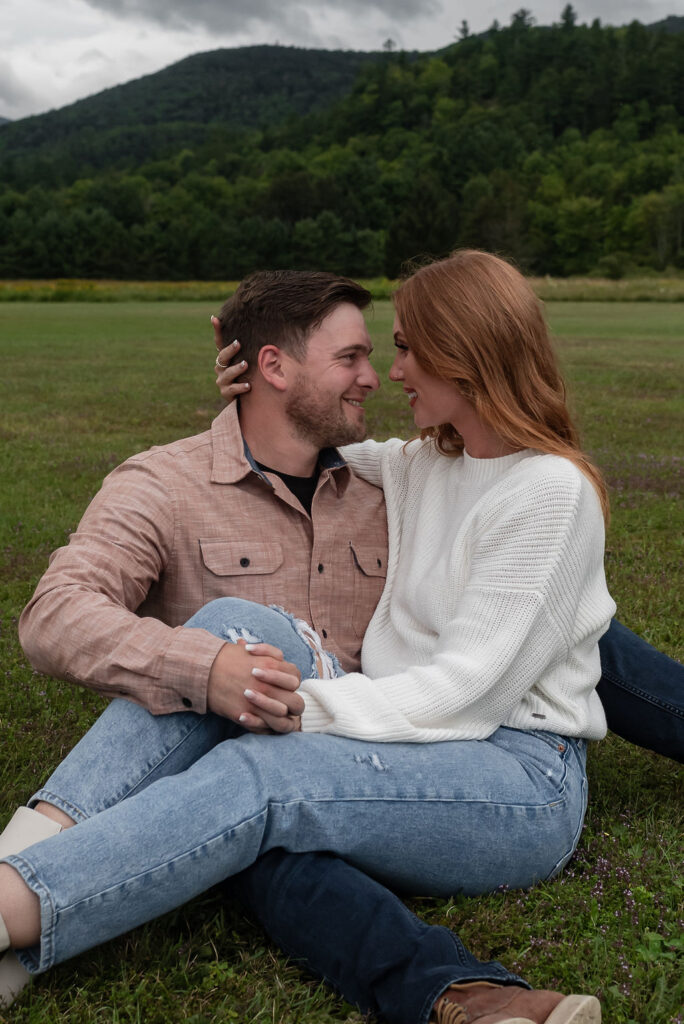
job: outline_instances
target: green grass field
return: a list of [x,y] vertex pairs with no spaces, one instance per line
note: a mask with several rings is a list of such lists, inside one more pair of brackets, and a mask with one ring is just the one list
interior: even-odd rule
[[[100,699],[68,684],[32,673],[17,643],[16,621],[53,549],[63,543],[106,472],[134,451],[205,429],[221,406],[212,381],[213,350],[207,302],[121,302],[116,304],[19,302],[0,304],[0,495],[0,773],[0,826],[30,794],[88,726],[102,705]],[[681,1024],[684,1001],[683,773],[675,764],[610,737],[590,751],[590,804],[580,849],[562,877],[528,893],[504,892],[480,899],[414,900],[411,906],[428,920],[457,929],[477,956],[501,959],[538,986],[600,993],[607,1024]],[[681,306],[674,303],[550,303],[548,310],[585,443],[607,475],[614,505],[607,547],[607,574],[621,620],[672,656],[682,659],[684,528],[682,513],[684,371]],[[301,1024],[363,1021],[363,1017],[285,960],[217,890],[161,920],[64,965],[39,980],[1,1020],[47,1024],[51,1022],[263,1022]],[[387,384],[368,405],[370,433],[380,438],[413,433],[412,419],[401,391]],[[371,323],[379,372],[384,379],[391,360],[391,305],[378,301]]]

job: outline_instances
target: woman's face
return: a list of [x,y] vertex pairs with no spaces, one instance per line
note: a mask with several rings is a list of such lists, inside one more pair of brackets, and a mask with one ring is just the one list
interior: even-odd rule
[[430,374],[419,366],[407,342],[399,317],[395,315],[393,330],[396,351],[395,358],[389,373],[390,380],[402,383],[412,409],[416,426],[420,429],[451,423],[461,434],[465,418],[468,422],[475,413],[472,404],[462,396],[454,385]]

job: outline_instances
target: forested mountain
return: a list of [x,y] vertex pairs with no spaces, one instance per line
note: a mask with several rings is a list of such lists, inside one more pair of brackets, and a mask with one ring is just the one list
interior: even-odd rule
[[664,31],[672,33],[677,33],[684,32],[684,16],[677,16],[671,15],[658,22],[649,24],[647,28],[656,31]]
[[12,123],[0,134],[0,175],[3,181],[66,183],[88,171],[105,167],[132,167],[144,160],[165,158],[181,148],[223,133],[227,139],[235,128],[260,128],[326,107],[349,92],[361,67],[379,58],[379,54],[349,51],[306,50],[280,46],[254,46],[196,54],[158,72],[104,91],[60,109]]
[[[515,14],[509,27],[466,38],[436,54],[335,54],[271,47],[209,53],[57,112],[2,127],[0,141],[0,276],[99,276],[155,278],[235,278],[258,266],[318,266],[358,275],[396,274],[402,260],[422,252],[442,253],[458,245],[476,245],[509,253],[531,270],[561,274],[599,269],[617,276],[630,266],[684,266],[684,37],[668,23],[653,31],[635,22],[623,29],[579,26],[569,5],[557,26],[537,29],[524,9]],[[234,79],[226,70],[226,52],[241,71]]]

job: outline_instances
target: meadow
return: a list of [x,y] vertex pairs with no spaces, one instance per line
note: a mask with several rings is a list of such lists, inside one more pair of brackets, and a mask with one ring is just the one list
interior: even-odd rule
[[[96,695],[32,671],[17,644],[16,621],[53,549],[64,543],[105,473],[133,452],[205,429],[222,406],[213,385],[213,346],[208,316],[219,307],[207,301],[0,302],[0,669],[0,827],[94,720],[103,703]],[[457,929],[476,956],[501,959],[536,986],[594,992],[603,998],[605,1024],[682,1024],[684,1000],[684,774],[679,766],[610,736],[589,751],[590,804],[579,850],[561,877],[526,893],[503,891],[480,899],[412,900],[410,905],[428,921]],[[676,659],[683,657],[684,525],[682,514],[684,377],[682,307],[675,302],[549,302],[547,309],[585,442],[610,482],[613,512],[607,543],[607,575],[620,620]],[[218,888],[168,916],[59,967],[35,982],[1,1021],[144,1024],[236,1022],[267,1024],[361,1024],[363,1016],[278,953]],[[402,392],[387,383],[367,407],[370,434],[379,438],[412,434],[412,420]],[[377,300],[370,322],[378,371],[384,379],[392,357],[390,302]]]
[[[0,279],[0,302],[113,302],[150,301],[154,302],[199,301],[220,303],[237,288],[238,281],[134,281],[67,278],[69,279],[33,280]],[[537,294],[543,301],[660,302],[684,302],[684,273],[672,270],[661,273],[632,274],[616,280],[598,276],[531,277],[530,281]],[[390,298],[398,283],[383,276],[362,280],[376,301]]]

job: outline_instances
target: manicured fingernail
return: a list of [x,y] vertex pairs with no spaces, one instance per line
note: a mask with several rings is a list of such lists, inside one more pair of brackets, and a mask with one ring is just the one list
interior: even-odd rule
[[241,723],[244,722],[248,721],[248,716],[244,714],[243,714],[239,716],[239,720]]
[[244,696],[250,699],[254,697],[254,691],[250,690],[251,689],[246,689],[244,692]]
[[239,346],[239,342],[238,339],[234,339],[232,343],[231,344],[233,347],[238,346]]
[[258,645],[253,643],[246,643],[244,649],[247,651],[252,651],[256,649]]
[[258,668],[254,668],[251,670],[251,674],[257,677],[262,677],[264,674],[263,670]]
[[245,383],[242,385],[245,390],[249,390],[250,389],[250,385],[249,383]]
[[244,360],[242,360],[239,365],[244,368],[247,366],[247,362]]

